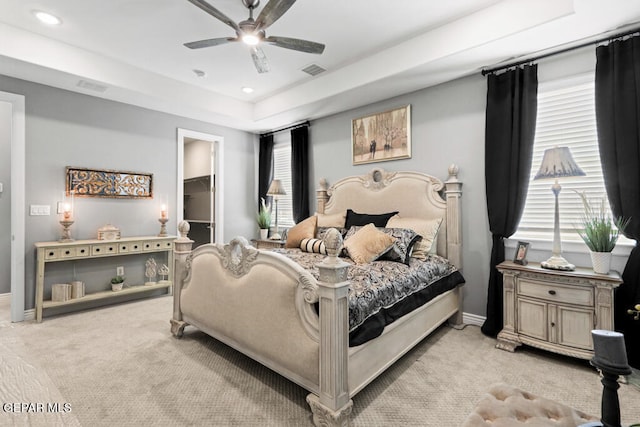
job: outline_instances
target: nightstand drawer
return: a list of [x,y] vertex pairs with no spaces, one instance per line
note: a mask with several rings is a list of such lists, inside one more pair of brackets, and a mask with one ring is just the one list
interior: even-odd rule
[[593,290],[590,288],[584,288],[573,286],[572,287],[554,284],[530,281],[522,277],[518,282],[518,289],[517,291],[519,295],[531,297],[553,302],[587,306],[594,306]]

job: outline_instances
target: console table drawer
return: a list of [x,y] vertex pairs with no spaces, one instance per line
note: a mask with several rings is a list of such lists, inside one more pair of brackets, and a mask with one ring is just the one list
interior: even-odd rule
[[118,246],[115,242],[110,244],[102,244],[92,245],[91,250],[91,255],[93,256],[108,255],[118,253]]
[[570,287],[548,283],[530,281],[522,277],[518,282],[518,295],[526,296],[541,299],[552,302],[573,304],[577,305],[590,306],[594,306],[593,291],[591,288],[583,288],[574,286]]
[[153,251],[171,249],[172,247],[172,242],[150,241],[145,241],[142,247],[143,251]]

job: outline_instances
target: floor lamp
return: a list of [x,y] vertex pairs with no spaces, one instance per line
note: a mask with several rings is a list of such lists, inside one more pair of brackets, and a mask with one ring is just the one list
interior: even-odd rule
[[275,178],[271,183],[266,194],[273,197],[275,204],[275,233],[269,239],[275,240],[279,240],[283,237],[279,234],[278,223],[278,199],[279,197],[287,194],[282,184],[281,180]]
[[555,181],[551,188],[555,198],[554,229],[554,234],[552,255],[548,260],[541,263],[541,267],[550,269],[570,271],[575,269],[575,266],[563,258],[561,254],[561,245],[559,223],[559,205],[558,198],[561,188],[558,182],[558,178],[566,177],[585,176],[584,172],[575,162],[568,147],[556,147],[545,150],[540,168],[533,180],[546,179],[554,179]]

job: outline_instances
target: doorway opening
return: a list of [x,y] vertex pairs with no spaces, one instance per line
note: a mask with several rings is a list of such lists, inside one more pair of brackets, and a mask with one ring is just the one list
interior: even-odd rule
[[194,247],[207,243],[223,242],[223,143],[224,139],[219,136],[178,128],[177,198],[176,202],[178,223],[185,219],[190,225],[189,237],[194,241]]
[[1,125],[0,129],[4,132],[8,129],[10,142],[10,190],[3,188],[3,193],[10,193],[10,233],[10,309],[12,322],[19,322],[24,320],[25,316],[25,175],[25,96],[4,92],[0,92],[0,102],[7,102],[10,106],[10,113],[9,126]]

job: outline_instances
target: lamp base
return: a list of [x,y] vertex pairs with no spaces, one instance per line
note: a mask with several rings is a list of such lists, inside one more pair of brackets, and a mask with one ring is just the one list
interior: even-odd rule
[[271,235],[269,239],[272,240],[281,240],[282,238],[280,234],[278,233],[274,233],[276,234]]
[[541,267],[549,269],[559,270],[566,271],[571,271],[575,270],[575,265],[570,263],[561,256],[557,256],[553,255],[548,260],[541,262]]

